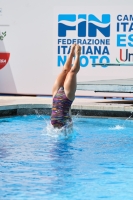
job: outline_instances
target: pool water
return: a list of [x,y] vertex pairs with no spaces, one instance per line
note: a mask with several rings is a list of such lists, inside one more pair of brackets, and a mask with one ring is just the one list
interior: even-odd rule
[[49,124],[50,116],[41,115],[43,116],[34,115],[30,116],[20,116],[0,119],[0,200],[52,200],[96,200],[100,199],[123,200],[133,200],[133,120],[117,119],[106,119],[94,118],[74,117],[74,125],[73,132],[65,134],[61,131],[53,130]]

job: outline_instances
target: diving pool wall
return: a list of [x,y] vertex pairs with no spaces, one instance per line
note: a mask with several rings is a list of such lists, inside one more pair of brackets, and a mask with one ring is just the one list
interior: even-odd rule
[[[132,12],[132,6],[133,4],[131,0],[113,0],[109,1],[105,0],[81,0],[69,0],[65,1],[59,0],[54,1],[34,0],[1,0],[0,3],[0,93],[36,95],[51,95],[51,89],[56,77],[60,71],[67,55],[70,44],[68,44],[70,40],[74,39],[95,41],[96,39],[101,40],[106,40],[106,44],[102,45],[99,53],[94,51],[94,46],[99,48],[99,44],[82,44],[84,47],[82,58],[82,66],[78,76],[78,81],[105,80],[121,78],[132,78],[133,71],[133,67],[110,67],[106,68],[98,67],[92,67],[91,62],[98,57],[97,61],[99,62],[101,57],[103,56],[110,58],[110,62],[116,62],[116,58],[120,60],[120,48],[122,54],[121,59],[126,59],[126,54],[132,54],[133,42],[133,35],[132,25],[133,21]],[[62,36],[59,27],[63,21],[75,30],[67,31],[65,36]],[[76,95],[88,95],[95,96],[94,92],[86,91],[77,91]],[[95,30],[96,29],[96,36],[92,35],[94,31],[88,33],[88,26]],[[106,30],[107,34],[102,32],[110,25],[110,31]],[[125,28],[119,23],[129,23]],[[103,13],[106,16],[108,20],[102,18]],[[98,24],[102,24],[100,28],[95,29]],[[88,25],[88,21],[96,22]],[[118,42],[122,45],[119,47],[117,46]],[[126,96],[133,96],[132,94],[126,94]],[[68,19],[65,15],[69,15],[70,18]],[[117,34],[119,38],[122,41],[118,41]],[[119,21],[116,19],[119,14]],[[128,19],[124,18],[126,14]],[[92,47],[87,50],[88,46]],[[81,29],[85,30],[82,33]]]
[[[76,117],[80,116],[109,117],[125,117],[127,118],[132,117],[133,109],[133,101],[125,100],[121,100],[101,99],[97,99],[79,98],[75,98],[75,99],[72,105],[72,115],[76,115]],[[41,115],[45,114],[46,115],[50,115],[51,113],[52,102],[52,98],[31,97],[0,97],[0,117],[12,116],[21,115]]]

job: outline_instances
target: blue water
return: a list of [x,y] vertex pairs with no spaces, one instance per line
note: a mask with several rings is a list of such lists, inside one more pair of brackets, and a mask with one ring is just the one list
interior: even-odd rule
[[20,116],[0,119],[0,200],[52,200],[97,200],[101,199],[122,200],[133,200],[133,120],[111,119],[85,118],[77,117],[74,118],[74,129],[72,133],[67,133],[66,136],[63,132],[52,129],[49,124],[49,116],[43,116],[36,115],[32,116]]

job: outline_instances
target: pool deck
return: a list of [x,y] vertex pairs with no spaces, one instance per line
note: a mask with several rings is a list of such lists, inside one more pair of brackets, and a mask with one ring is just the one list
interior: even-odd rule
[[[127,100],[122,100],[104,99],[100,99],[80,98],[76,97],[73,103],[72,108],[72,113],[75,114],[79,114],[89,116],[100,116],[121,117],[129,117],[129,116],[133,110],[133,101]],[[4,116],[15,115],[20,114],[18,115],[31,114],[37,114],[38,111],[39,113],[40,114],[50,114],[52,105],[52,98],[50,97],[42,97],[22,96],[0,96],[0,117]],[[41,111],[46,111],[44,112]]]

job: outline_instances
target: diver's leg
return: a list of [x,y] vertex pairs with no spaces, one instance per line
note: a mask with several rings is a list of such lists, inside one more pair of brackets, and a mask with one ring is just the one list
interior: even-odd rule
[[69,71],[70,71],[72,63],[73,55],[74,57],[75,48],[76,44],[73,44],[71,48],[71,50],[66,62],[61,72],[58,76],[54,84],[52,91],[53,96],[55,96],[55,95],[60,87],[63,86],[64,86],[64,82]]
[[80,69],[80,61],[81,47],[78,45],[76,45],[75,52],[76,57],[75,60],[74,64],[70,71],[68,73],[65,80],[64,85],[64,89],[65,93],[68,98],[68,99],[73,100],[74,100],[75,96],[75,95],[77,84],[76,76],[78,72]]

